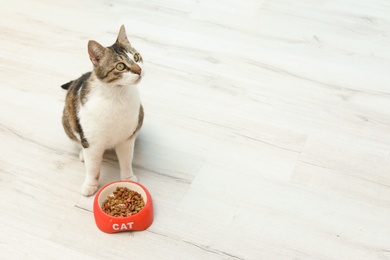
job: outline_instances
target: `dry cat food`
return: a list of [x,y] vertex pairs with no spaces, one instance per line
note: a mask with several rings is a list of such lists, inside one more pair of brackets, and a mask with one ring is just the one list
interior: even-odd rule
[[125,187],[117,187],[113,194],[113,195],[107,197],[107,199],[103,202],[102,206],[102,210],[109,215],[116,217],[126,217],[134,215],[141,211],[145,204],[144,200],[140,194]]

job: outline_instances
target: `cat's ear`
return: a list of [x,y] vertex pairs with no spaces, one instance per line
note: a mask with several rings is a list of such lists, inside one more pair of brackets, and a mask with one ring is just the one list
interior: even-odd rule
[[106,48],[101,45],[95,41],[92,40],[88,42],[88,51],[90,58],[90,59],[94,66],[98,66],[100,63],[105,54]]
[[126,32],[124,25],[122,25],[118,34],[118,39],[117,37],[116,43],[120,45],[121,46],[129,48],[131,47],[131,45],[127,37]]

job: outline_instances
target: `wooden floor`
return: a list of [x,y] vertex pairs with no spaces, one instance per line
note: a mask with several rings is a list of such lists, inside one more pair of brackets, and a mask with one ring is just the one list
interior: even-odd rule
[[[7,259],[344,259],[390,259],[390,5],[388,0],[180,0],[150,1],[130,0],[82,1],[16,0],[1,4],[0,14],[0,259]],[[146,116],[144,126],[137,142],[134,169],[140,182],[148,188],[154,200],[155,216],[152,226],[147,231],[105,234],[95,226],[92,210],[93,197],[85,198],[79,193],[84,177],[84,165],[78,159],[78,148],[65,136],[61,122],[65,93],[59,86],[91,69],[86,47],[88,40],[94,39],[107,46],[113,44],[121,24],[125,25],[131,42],[143,55],[146,71],[140,90]],[[119,179],[119,165],[113,152],[105,154],[100,185]]]

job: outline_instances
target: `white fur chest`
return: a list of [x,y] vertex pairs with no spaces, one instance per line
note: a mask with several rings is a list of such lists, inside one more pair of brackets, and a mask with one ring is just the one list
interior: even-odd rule
[[140,99],[138,89],[135,85],[131,86],[122,87],[110,85],[111,86],[103,85],[97,86],[95,85],[88,95],[87,100],[84,105],[80,106],[79,111],[79,117],[81,126],[85,136],[90,145],[98,145],[108,149],[114,148],[120,143],[127,139],[133,134],[137,127],[140,107]]

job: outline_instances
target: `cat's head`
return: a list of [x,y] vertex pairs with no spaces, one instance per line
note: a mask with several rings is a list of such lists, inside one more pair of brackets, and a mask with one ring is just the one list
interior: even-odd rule
[[144,74],[142,56],[132,46],[127,38],[125,28],[122,24],[116,41],[111,47],[104,47],[95,41],[88,41],[88,52],[94,67],[94,71],[97,77],[104,82],[123,86],[139,84]]

